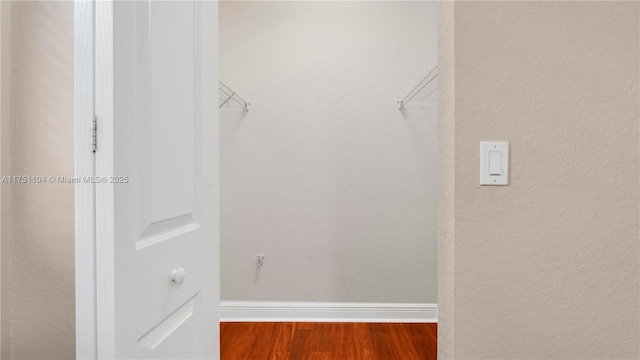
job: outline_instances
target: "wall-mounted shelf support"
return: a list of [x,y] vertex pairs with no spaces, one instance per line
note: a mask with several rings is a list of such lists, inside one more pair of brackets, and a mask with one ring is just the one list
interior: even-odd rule
[[247,110],[250,103],[246,101],[238,95],[231,89],[223,83],[224,82],[219,81],[219,108],[223,107],[228,101],[232,100],[242,106]]
[[437,90],[437,81],[433,82],[438,76],[437,65],[402,99],[398,101],[399,105],[399,109],[401,109],[409,102],[415,99],[420,99],[417,101],[422,101],[426,99]]

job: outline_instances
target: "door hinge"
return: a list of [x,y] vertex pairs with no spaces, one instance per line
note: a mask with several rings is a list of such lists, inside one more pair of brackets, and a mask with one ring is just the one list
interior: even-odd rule
[[97,116],[95,115],[93,116],[92,125],[92,150],[95,154],[97,147]]

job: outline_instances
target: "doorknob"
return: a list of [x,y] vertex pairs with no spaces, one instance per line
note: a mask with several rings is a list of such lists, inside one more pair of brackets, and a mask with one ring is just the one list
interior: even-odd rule
[[181,267],[176,270],[173,271],[171,277],[172,281],[173,281],[177,284],[181,284],[184,280],[186,276],[186,272],[184,268]]

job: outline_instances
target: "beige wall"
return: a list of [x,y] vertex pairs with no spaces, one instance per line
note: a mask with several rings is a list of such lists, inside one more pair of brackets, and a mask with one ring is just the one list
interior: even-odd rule
[[[442,182],[447,184],[441,190],[441,243],[440,302],[453,300],[454,310],[441,312],[440,351],[441,359],[635,359],[640,358],[639,182],[638,92],[639,68],[639,2],[457,2],[440,8],[440,20],[447,30],[441,37],[440,68],[448,75],[441,89],[455,97],[442,102],[440,134],[443,148],[451,152],[441,164]],[[503,140],[511,143],[510,185],[506,187],[478,187],[479,142],[483,140]]]
[[438,359],[454,359],[455,325],[455,285],[455,155],[455,57],[454,34],[454,2],[446,1],[439,1],[437,10],[438,34],[438,91],[439,95],[438,110],[438,171],[439,175],[438,188],[438,304]]
[[[73,186],[53,184],[2,184],[2,358],[21,359],[69,359],[75,357],[74,308],[74,220]],[[10,78],[10,99],[3,97],[2,110],[2,175],[43,175],[48,176],[73,175],[73,2],[16,2],[3,5],[3,16],[10,7],[10,54],[3,53],[3,66],[8,55],[12,66],[2,74],[3,86],[8,74]]]
[[[9,242],[1,241],[8,238],[8,224],[3,224],[4,214],[8,213],[9,206],[8,193],[0,186],[0,285],[0,359],[9,359],[10,340],[9,323],[10,315],[9,298],[10,290],[9,267],[10,261],[8,248]],[[9,113],[9,96],[10,90],[9,73],[10,69],[9,65],[10,61],[10,29],[9,2],[0,2],[0,154],[7,152],[8,136],[8,132],[1,125],[3,119],[8,119]],[[6,162],[0,155],[0,175],[5,173]]]

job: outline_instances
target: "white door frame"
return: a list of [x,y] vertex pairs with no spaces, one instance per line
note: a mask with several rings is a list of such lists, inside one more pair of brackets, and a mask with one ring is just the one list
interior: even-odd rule
[[[76,359],[97,359],[98,350],[97,341],[97,309],[95,227],[95,184],[79,182],[75,186],[75,249],[76,355]],[[94,157],[92,146],[92,122],[95,111],[94,104],[94,47],[95,3],[91,0],[76,0],[74,12],[74,44],[75,126],[75,176],[79,179],[95,176]]]
[[[114,77],[113,68],[113,32],[114,28],[113,17],[114,0],[102,0],[93,2],[93,12],[94,94],[94,114],[100,114],[99,124],[96,136],[98,144],[94,153],[92,146],[94,139],[88,143],[86,149],[90,149],[94,157],[94,176],[113,174],[113,104],[113,81]],[[101,191],[95,191],[96,185],[92,185],[94,189],[94,209],[106,209],[103,213],[108,215],[98,218],[94,212],[95,276],[96,311],[95,313],[97,358],[112,359],[116,358],[115,349],[115,296],[114,292],[115,286],[114,226],[113,211],[114,185],[110,183],[99,184]],[[86,124],[85,129],[93,129],[92,125]],[[89,116],[88,121],[96,120],[93,116]],[[92,136],[93,131],[84,131]]]
[[[98,170],[105,172],[112,168],[112,119],[112,96],[106,96],[113,89],[113,43],[112,38],[113,30],[113,0],[76,0],[74,20],[75,50],[75,177],[80,180],[75,187],[76,315],[76,358],[81,359],[115,358],[114,281],[113,218],[96,220],[96,207],[100,206],[113,209],[112,184],[100,184],[111,190],[102,191],[103,197],[98,199],[95,184],[81,179],[96,177]],[[100,130],[94,129],[95,113],[104,114]],[[101,153],[94,151],[95,137],[100,141]]]
[[[105,203],[105,199],[96,199],[95,183],[79,181],[75,186],[75,249],[76,359],[114,358],[114,343],[115,319],[113,313],[98,313],[99,309],[113,309],[114,293],[105,293],[103,289],[113,289],[113,244],[103,240],[114,237],[104,232],[110,228],[106,224],[113,223],[113,219],[106,219],[97,225],[95,207],[114,205]],[[94,115],[97,111],[112,113],[110,105],[97,92],[112,91],[113,67],[111,54],[113,49],[112,28],[113,23],[112,10],[113,0],[75,0],[74,28],[75,140],[75,179],[94,177],[98,166],[103,169],[112,168],[112,159],[105,159],[96,166],[98,160],[93,150],[92,128]],[[445,265],[440,265],[437,270],[440,278],[439,290],[449,290],[453,284],[453,274]],[[451,223],[443,221],[440,212],[450,212],[448,190],[441,187],[439,191],[443,204],[439,205],[439,227],[441,232]],[[439,237],[439,251],[438,260],[451,260],[452,250],[442,241],[445,236],[441,233]],[[103,130],[110,131],[110,126],[101,126],[97,135],[98,139],[112,139],[112,134],[105,134]],[[101,149],[112,154],[110,141],[98,141]],[[449,135],[448,128],[439,128],[439,135]],[[100,61],[101,73],[96,73],[96,60]],[[441,175],[441,179],[451,177],[447,170],[446,176]],[[448,166],[440,163],[440,171],[443,167],[448,170]],[[444,337],[439,331],[438,342]],[[439,127],[444,117],[439,115]],[[439,324],[444,316],[439,312]],[[441,56],[438,61],[450,60]],[[452,305],[447,314],[453,314]],[[438,307],[442,306],[442,301],[438,301]]]

